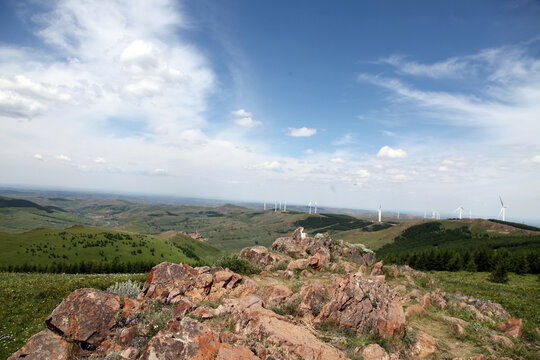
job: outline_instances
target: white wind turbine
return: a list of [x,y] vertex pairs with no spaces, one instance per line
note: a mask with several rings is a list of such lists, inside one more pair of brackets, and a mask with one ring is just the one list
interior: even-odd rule
[[286,209],[287,203],[285,200],[284,206],[284,210],[282,211],[286,212]]
[[461,206],[460,206],[454,211],[459,212],[459,218],[461,221],[462,217],[464,208]]
[[312,201],[310,200],[308,207],[309,205],[309,214],[312,214]]
[[266,211],[266,202],[264,202],[264,211]]
[[317,201],[316,200],[314,204],[315,210],[314,208],[314,213],[317,214]]
[[378,211],[378,221],[381,222],[382,222],[382,209],[380,204]]
[[499,196],[500,201],[501,205],[501,208],[498,217],[498,219],[501,215],[502,213],[502,220],[505,221],[506,221],[506,212],[507,206],[505,205],[504,204],[500,195]]

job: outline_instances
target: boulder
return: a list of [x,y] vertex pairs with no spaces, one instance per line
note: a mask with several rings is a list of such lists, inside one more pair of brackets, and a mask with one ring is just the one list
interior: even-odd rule
[[366,346],[359,351],[362,356],[364,360],[390,360],[390,358],[386,351],[380,346],[377,344],[371,344]]
[[420,330],[416,336],[415,342],[411,350],[411,353],[415,359],[422,359],[427,357],[436,352],[437,348],[437,340],[433,337],[421,331]]
[[372,276],[383,275],[383,271],[382,270],[383,266],[383,262],[382,260],[376,263],[375,264],[372,270],[370,275]]
[[491,339],[495,344],[510,348],[514,346],[514,344],[511,339],[508,338],[508,337],[496,335],[491,335]]
[[308,260],[306,259],[300,259],[292,261],[288,264],[286,271],[293,271],[296,269],[302,269],[306,267],[308,263]]
[[280,284],[270,285],[264,286],[260,289],[259,293],[261,297],[265,302],[269,306],[275,306],[283,304],[293,293],[289,288],[285,286]]
[[[251,246],[253,247],[248,247],[241,250],[239,254],[239,256],[244,258],[250,262],[252,264],[256,265],[260,265],[263,259],[265,258],[269,251],[265,246]],[[267,265],[269,264],[265,264],[263,265]]]
[[462,336],[465,334],[465,328],[461,325],[458,323],[453,323],[452,325],[452,329],[455,334]]
[[324,285],[320,284],[307,284],[302,287],[300,291],[299,295],[302,299],[299,305],[298,310],[298,315],[304,317],[308,316],[309,320],[319,315],[328,297],[328,290]]
[[347,274],[341,279],[327,304],[322,308],[321,312],[314,320],[314,325],[319,326],[328,321],[337,323],[341,326],[352,328],[359,333],[377,332],[381,337],[390,338],[394,336],[403,338],[405,330],[405,315],[399,297],[383,282],[378,282],[353,274]]
[[505,335],[510,336],[516,338],[518,338],[522,336],[523,327],[523,323],[522,319],[518,319],[512,318],[508,320],[503,322],[502,322],[497,325],[497,328],[501,331],[505,333]]
[[100,344],[107,336],[112,328],[116,325],[116,319],[120,309],[120,299],[118,295],[107,292],[94,289],[84,288],[73,291],[66,299],[65,298],[46,320],[46,323],[49,328],[73,340],[90,344],[96,346]]
[[308,258],[308,262],[307,265],[313,269],[317,271],[321,271],[325,268],[329,266],[331,257],[329,252],[326,248],[321,248],[312,256]]
[[257,339],[263,343],[266,352],[279,351],[288,355],[286,359],[302,359],[311,360],[326,359],[330,360],[347,358],[342,352],[317,338],[312,332],[305,328],[291,322],[284,317],[264,308],[264,304],[262,300],[254,295],[236,300],[230,301],[228,306],[232,307],[232,315],[237,319],[236,330],[247,336]]
[[408,307],[405,312],[405,317],[407,318],[411,317],[409,316],[421,315],[425,314],[425,311],[423,307],[419,304],[415,304]]
[[65,340],[59,335],[48,329],[46,329],[32,336],[24,346],[8,358],[8,360],[24,359],[27,360],[40,360],[44,359],[53,360],[66,360],[70,358],[72,344]]

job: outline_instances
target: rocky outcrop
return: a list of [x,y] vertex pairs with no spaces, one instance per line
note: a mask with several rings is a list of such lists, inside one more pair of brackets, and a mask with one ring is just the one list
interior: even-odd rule
[[364,360],[390,360],[390,358],[386,351],[380,346],[377,344],[371,344],[366,346],[360,351],[360,353]]
[[181,320],[175,319],[170,320],[165,327],[154,337],[150,341],[147,348],[141,356],[139,360],[146,360],[193,359],[208,360],[217,358],[226,359],[259,359],[250,350],[244,347],[233,347],[227,343],[223,344],[220,340],[219,334],[213,331],[208,326],[190,318],[186,317]]
[[31,337],[28,341],[25,346],[24,346],[8,358],[8,360],[24,359],[27,360],[40,360],[44,359],[57,360],[68,360],[71,353],[72,344],[65,340],[59,335],[50,330],[46,329]]
[[280,263],[288,263],[291,259],[289,256],[277,253],[270,252],[267,247],[261,246],[254,246],[252,247],[248,247],[241,250],[239,255],[247,260],[253,265],[262,267],[267,269]]
[[139,299],[155,299],[165,304],[174,304],[180,301],[185,297],[192,301],[214,300],[222,298],[227,295],[239,286],[243,277],[227,269],[217,268],[207,268],[195,269],[186,264],[176,264],[165,262],[153,267],[150,274],[139,295]]
[[421,331],[416,335],[416,339],[411,351],[412,357],[416,359],[423,359],[429,356],[437,351],[437,339],[428,334]]
[[276,358],[315,360],[323,359],[328,360],[346,359],[347,357],[340,351],[318,339],[313,333],[301,326],[295,324],[283,317],[265,308],[262,300],[255,296],[249,296],[228,304],[232,309],[233,316],[237,319],[236,328],[239,332],[249,337],[257,339],[263,343],[267,352],[274,353]]
[[404,336],[405,326],[405,315],[399,297],[384,283],[365,278],[357,274],[348,274],[341,281],[327,304],[322,308],[321,312],[314,320],[314,325],[321,325],[326,322],[333,322],[345,327],[349,327],[360,333],[377,332],[381,337],[389,338],[396,336],[400,338]]
[[120,299],[118,295],[94,289],[85,288],[74,291],[58,306],[46,320],[47,326],[62,335],[79,342],[83,342],[95,346],[99,345],[106,337],[110,331],[116,324],[116,319],[120,309]]

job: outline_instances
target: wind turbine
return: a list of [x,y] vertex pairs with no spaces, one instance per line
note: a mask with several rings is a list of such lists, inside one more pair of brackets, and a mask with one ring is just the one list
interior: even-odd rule
[[459,213],[459,218],[461,221],[462,217],[464,208],[461,206],[460,206],[454,211],[458,211]]
[[498,217],[498,219],[501,215],[502,212],[502,221],[506,221],[506,210],[507,206],[505,205],[504,204],[500,195],[499,196],[500,201],[501,205],[501,207]]
[[397,212],[397,219],[399,219],[400,215],[399,209]]
[[312,201],[310,200],[308,207],[309,205],[309,214],[312,214]]
[[277,201],[275,201],[274,213],[275,212],[277,212]]
[[282,211],[286,212],[286,209],[287,203],[285,200],[284,206],[284,210]]
[[469,213],[469,219],[472,219],[472,211],[470,208]]
[[381,222],[382,222],[382,209],[380,204],[378,211],[378,221]]
[[314,213],[317,214],[317,201],[315,201],[314,207],[315,205]]
[[266,211],[266,202],[264,202],[264,211]]

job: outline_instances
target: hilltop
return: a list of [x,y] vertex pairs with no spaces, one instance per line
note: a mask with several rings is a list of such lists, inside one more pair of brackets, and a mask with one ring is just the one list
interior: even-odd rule
[[0,233],[0,262],[4,270],[55,272],[129,272],[144,271],[158,263],[164,261],[184,262],[190,264],[210,261],[221,252],[210,245],[181,234],[176,234],[172,237],[164,239],[154,236],[80,225],[75,225],[64,229],[36,229],[20,233]]
[[[533,359],[539,351],[538,337],[529,331],[538,325],[537,319],[519,319],[498,303],[437,288],[434,276],[406,267],[384,266],[383,262],[376,262],[375,254],[366,248],[335,240],[327,233],[309,237],[300,227],[292,235],[276,239],[270,248],[255,246],[243,249],[238,257],[232,257],[221,267],[200,267],[164,262],[154,267],[142,288],[119,286],[111,292],[87,288],[74,291],[58,305],[46,319],[46,327],[8,359],[41,358],[54,354],[57,359],[107,358],[126,359],[391,359],[495,359],[520,358]],[[529,306],[538,309],[538,297]]]

